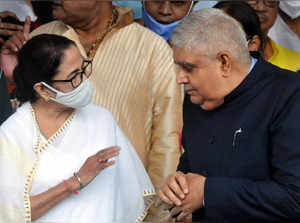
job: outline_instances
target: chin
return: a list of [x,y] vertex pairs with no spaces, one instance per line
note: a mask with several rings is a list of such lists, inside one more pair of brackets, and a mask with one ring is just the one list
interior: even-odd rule
[[222,100],[214,101],[207,101],[205,102],[201,105],[200,106],[203,110],[210,111],[215,109],[221,106],[221,104],[222,106],[224,102],[223,98]]
[[204,100],[203,100],[202,96],[200,99],[200,97],[190,96],[190,99],[193,104],[196,104],[201,106],[202,105]]
[[201,108],[206,111],[211,111],[215,109],[221,105],[217,106],[211,106],[204,103],[205,104],[200,105]]

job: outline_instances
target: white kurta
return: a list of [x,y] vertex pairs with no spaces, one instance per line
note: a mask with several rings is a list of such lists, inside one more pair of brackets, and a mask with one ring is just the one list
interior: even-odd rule
[[81,167],[88,157],[105,148],[118,145],[121,149],[120,154],[116,159],[116,163],[112,166],[105,169],[88,185],[76,195],[71,195],[46,213],[38,221],[49,222],[132,222],[142,220],[154,194],[154,189],[146,172],[134,149],[121,131],[110,113],[106,110],[94,105],[89,105],[84,108],[77,110],[54,136],[47,140],[41,135],[34,118],[30,104],[26,103],[0,127],[0,178],[5,180],[0,182],[0,222],[23,222],[30,221],[31,214],[29,197],[43,192],[69,178]]

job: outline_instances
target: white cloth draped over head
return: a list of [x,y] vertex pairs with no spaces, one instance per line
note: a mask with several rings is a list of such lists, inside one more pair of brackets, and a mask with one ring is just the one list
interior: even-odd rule
[[30,222],[31,218],[30,205],[30,196],[41,193],[71,177],[74,172],[78,171],[88,157],[107,147],[114,146],[120,146],[120,155],[115,158],[115,164],[105,169],[88,185],[80,191],[78,195],[71,195],[51,209],[38,220],[42,222],[96,222],[133,222],[142,220],[153,199],[154,189],[146,172],[134,149],[117,125],[112,116],[107,110],[94,105],[89,105],[76,111],[53,137],[47,140],[41,135],[36,123],[30,103],[25,103],[0,127],[0,222],[8,223],[13,222]]

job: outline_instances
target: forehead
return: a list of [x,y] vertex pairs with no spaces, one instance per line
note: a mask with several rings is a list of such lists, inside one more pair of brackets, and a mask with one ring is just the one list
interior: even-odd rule
[[79,51],[76,46],[73,45],[64,51],[64,56],[62,61],[61,62],[60,66],[60,70],[64,69],[68,69],[68,70],[73,68],[77,68],[81,66],[83,59]]
[[192,64],[197,65],[195,64],[203,63],[207,58],[207,56],[200,48],[196,50],[193,50],[181,47],[172,46],[173,52],[173,57],[175,62],[178,63],[185,63]]
[[276,9],[279,3],[279,0],[245,0],[243,1],[247,2],[250,6],[255,7],[258,5],[261,5],[267,8],[272,9]]

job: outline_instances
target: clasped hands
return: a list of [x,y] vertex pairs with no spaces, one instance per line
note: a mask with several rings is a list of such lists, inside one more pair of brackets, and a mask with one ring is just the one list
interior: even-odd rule
[[189,218],[194,211],[202,207],[203,207],[204,191],[204,186],[206,178],[203,176],[198,174],[190,173],[185,174],[179,171],[168,177],[163,185],[159,191],[159,198],[155,204],[157,206],[162,205],[163,203],[167,204],[172,207],[171,212],[171,216],[176,217],[176,221],[181,221],[187,218]]

